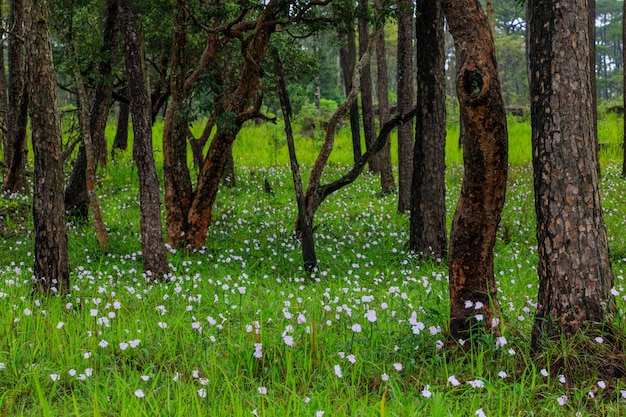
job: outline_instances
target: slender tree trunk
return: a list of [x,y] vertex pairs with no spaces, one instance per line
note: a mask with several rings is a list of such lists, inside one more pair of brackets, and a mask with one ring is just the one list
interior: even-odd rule
[[[375,32],[375,38],[377,62],[377,92],[380,126],[382,127],[390,118],[388,90],[388,76],[384,29],[379,27]],[[395,186],[391,160],[389,136],[387,137],[385,145],[377,155],[380,163],[381,177],[381,189],[383,194],[390,193],[395,190]],[[377,9],[382,8],[381,0],[375,0]]]
[[285,129],[290,159],[290,163],[294,184],[294,188],[298,210],[298,215],[299,223],[297,226],[300,232],[300,240],[302,248],[304,270],[310,273],[313,272],[317,264],[317,258],[315,250],[315,246],[313,226],[313,214],[307,210],[306,204],[306,200],[301,177],[300,168],[296,155],[294,139],[290,121],[292,114],[291,106],[284,78],[281,62],[277,51],[274,48],[273,52],[274,66],[277,79],[280,102],[285,124]]
[[[5,65],[5,57],[4,59],[5,50],[4,41],[0,43],[0,146],[3,152],[6,149],[8,139],[7,132],[8,109],[7,94],[7,83]],[[0,28],[0,39],[4,40],[6,32],[5,28]],[[4,6],[4,1],[0,1],[0,20],[4,19],[1,11]],[[5,166],[8,160],[3,159]]]
[[149,278],[165,276],[169,271],[162,233],[162,224],[160,214],[160,190],[153,156],[150,105],[148,99],[140,50],[140,44],[135,22],[132,0],[120,1],[118,10],[120,23],[122,30],[127,75],[131,100],[130,106],[133,118],[134,143],[133,148],[133,157],[137,165],[139,178],[141,217],[140,222],[144,272]]
[[5,152],[5,160],[7,167],[7,173],[3,185],[2,192],[16,193],[25,186],[24,170],[27,159],[26,134],[26,129],[28,121],[28,94],[25,81],[24,28],[24,0],[10,0],[8,49],[9,71],[9,85],[8,90],[9,96],[8,131]]
[[[110,102],[113,89],[112,58],[117,40],[117,0],[107,0],[101,52],[101,58],[95,92],[88,116],[88,127],[93,143],[93,155],[95,162],[105,166],[106,162],[106,139],[105,132],[110,106]],[[78,218],[86,220],[88,216],[88,208],[90,200],[87,181],[88,177],[87,171],[89,163],[83,137],[83,142],[80,147],[72,168],[72,172],[69,178],[65,191],[64,198],[66,209]],[[88,111],[85,103],[84,110]]]
[[128,143],[128,133],[130,110],[130,106],[126,103],[118,101],[118,113],[116,133],[114,139],[112,147],[112,155],[118,150],[123,151],[127,149]]
[[417,48],[417,93],[418,109],[416,120],[416,137],[413,155],[414,159],[410,225],[410,248],[416,253],[429,257],[442,258],[447,252],[446,210],[445,203],[445,158],[446,122],[445,62],[443,13],[440,0],[417,0],[417,37],[424,46]]
[[[413,76],[414,61],[413,52],[413,2],[409,0],[398,0],[398,25],[397,70],[397,114],[406,114],[414,107],[415,95]],[[398,126],[398,182],[399,186],[398,207],[398,212],[405,212],[410,209],[411,201],[411,187],[413,172],[413,153],[414,143],[413,120]]]
[[529,13],[531,84],[531,109],[535,206],[537,223],[539,294],[531,347],[535,350],[540,349],[545,339],[563,333],[567,335],[611,322],[616,313],[615,299],[611,293],[613,278],[599,192],[596,154],[594,144],[589,28],[587,1],[583,0],[561,1],[529,0]]
[[[364,134],[366,149],[370,149],[376,137],[373,107],[373,92],[371,72],[371,66],[369,62],[366,62],[361,73],[361,106]],[[369,0],[358,0],[358,6],[362,16],[358,20],[359,42],[358,40],[359,50],[359,56],[363,56],[369,47],[370,40],[369,31],[369,25],[366,17],[369,13]],[[368,163],[370,172],[375,173],[380,172],[380,166],[379,159],[374,155]]]
[[495,27],[495,13],[494,0],[486,0],[486,11],[490,30],[492,34],[495,43],[496,36]]
[[[447,0],[442,3],[450,31],[454,38],[458,58],[457,93],[466,126],[464,161],[465,170],[460,196],[454,216],[450,238],[449,260],[451,337],[455,339],[468,339],[474,326],[484,325],[489,329],[495,326],[500,318],[494,274],[494,260],[493,249],[504,203],[507,177],[507,131],[505,110],[497,71],[494,44],[486,17],[478,0]],[[471,302],[475,308],[467,308],[466,302]]]
[[44,0],[26,0],[25,44],[28,51],[28,84],[30,92],[30,112],[32,141],[34,154],[34,177],[33,214],[35,245],[34,280],[33,284],[36,291],[47,293],[54,292],[65,293],[69,291],[69,268],[67,238],[63,197],[63,177],[62,144],[60,121],[57,105],[56,80],[52,52],[52,42],[48,25],[49,19],[48,2]]
[[87,95],[75,51],[72,29],[70,24],[68,40],[65,46],[69,60],[72,64],[78,99],[79,120],[80,134],[82,138],[86,163],[85,172],[85,184],[89,205],[93,218],[93,223],[96,231],[96,235],[100,250],[105,253],[109,251],[109,243],[105,225],[102,216],[101,208],[97,197],[95,188],[96,180],[96,153],[89,124],[90,119],[87,107]]
[[183,1],[177,0],[173,16],[173,36],[171,56],[170,86],[171,98],[166,114],[163,136],[166,219],[168,243],[173,247],[181,247],[184,243],[184,237],[188,226],[187,217],[192,202],[193,194],[191,179],[187,163],[187,145],[188,123],[185,116],[187,108],[186,103],[188,96],[185,88],[186,68],[186,45],[187,37],[186,14]]
[[[626,71],[624,71],[623,78],[623,97],[625,113],[623,119],[624,126],[623,131],[624,131],[623,150],[622,176],[626,179]],[[622,54],[626,63],[626,25],[624,23],[622,33]],[[622,18],[623,16],[623,22],[626,22],[626,2],[624,2],[623,11]]]
[[[352,86],[352,78],[356,61],[356,36],[350,23],[346,34],[340,37],[346,36],[347,46],[341,48],[340,53],[340,60],[344,81],[344,89],[346,97]],[[362,153],[361,144],[360,125],[358,103],[354,102],[350,107],[349,112],[349,116],[351,132],[353,154],[354,164],[360,158]]]

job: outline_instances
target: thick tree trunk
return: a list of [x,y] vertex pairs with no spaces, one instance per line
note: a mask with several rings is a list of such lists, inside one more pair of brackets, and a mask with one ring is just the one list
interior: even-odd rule
[[598,186],[597,159],[594,144],[589,38],[587,4],[585,0],[561,1],[529,0],[529,11],[531,86],[531,110],[535,204],[537,223],[539,293],[535,324],[533,329],[532,348],[539,349],[546,338],[563,333],[568,335],[578,331],[585,331],[589,327],[609,323],[616,314],[615,300],[611,293],[613,278]]
[[187,227],[187,217],[193,198],[193,192],[190,174],[187,164],[187,145],[188,125],[186,116],[186,108],[187,92],[185,88],[186,68],[186,14],[183,1],[177,0],[173,17],[173,33],[170,79],[171,100],[166,113],[163,136],[165,196],[167,235],[168,243],[173,247],[183,246]]
[[[465,172],[460,196],[454,216],[450,238],[449,260],[451,337],[455,339],[468,339],[473,327],[484,325],[489,329],[498,323],[499,311],[494,273],[494,248],[497,228],[500,220],[505,198],[507,175],[507,130],[505,112],[497,71],[494,45],[486,16],[477,0],[447,0],[442,3],[450,31],[454,38],[458,58],[457,93],[466,126],[464,161]],[[467,302],[471,302],[478,309],[465,307]]]
[[114,155],[117,150],[123,151],[127,149],[128,145],[128,133],[130,110],[130,106],[126,103],[118,101],[118,114],[116,132],[113,143],[112,148],[112,155]]
[[[398,31],[397,64],[397,114],[406,114],[414,107],[415,95],[413,76],[414,61],[413,54],[413,2],[409,0],[398,0]],[[413,171],[413,153],[414,143],[413,120],[398,126],[398,184],[399,188],[398,203],[398,212],[405,212],[410,209],[411,201],[411,187]]]
[[590,70],[592,110],[592,122],[593,142],[596,154],[596,168],[599,178],[601,175],[601,170],[599,157],[600,145],[598,137],[597,95],[596,80],[596,52],[595,37],[596,31],[595,27],[596,21],[596,0],[588,0],[588,19],[589,41],[589,56]]
[[445,203],[445,158],[446,124],[445,63],[444,38],[444,20],[440,0],[417,0],[417,37],[426,47],[417,47],[417,93],[418,110],[416,120],[416,138],[413,156],[414,160],[410,222],[410,247],[415,253],[428,257],[442,258],[447,252],[446,210]]
[[[380,126],[382,127],[390,118],[388,90],[388,76],[384,29],[380,28],[375,31],[375,37],[377,64],[377,92]],[[390,144],[389,136],[387,137],[385,145],[377,155],[380,163],[381,177],[381,190],[383,194],[390,193],[395,190],[395,186],[393,172],[391,163]],[[382,8],[381,0],[375,0],[377,9]]]
[[122,31],[127,74],[131,101],[130,106],[133,119],[134,142],[133,147],[133,157],[137,165],[140,190],[140,204],[141,210],[140,219],[141,237],[144,271],[149,278],[165,276],[169,271],[162,233],[162,224],[160,214],[160,190],[153,155],[150,109],[140,54],[140,45],[131,1],[120,1],[118,9],[120,24]]
[[[361,72],[361,106],[364,134],[366,149],[371,148],[376,137],[376,133],[373,109],[373,90],[371,72],[371,66],[368,60],[364,65]],[[359,38],[358,42],[359,50],[359,56],[363,56],[368,49],[370,41],[369,30],[369,26],[367,18],[369,14],[369,0],[359,0],[358,5],[362,17],[358,18],[358,24]],[[370,172],[375,173],[380,172],[380,166],[379,159],[374,155],[368,163]]]
[[69,268],[67,238],[63,197],[63,178],[62,141],[59,115],[57,106],[56,81],[52,53],[52,42],[48,25],[49,19],[48,4],[47,0],[26,0],[25,44],[28,51],[28,83],[30,94],[30,112],[32,141],[34,154],[34,177],[33,214],[35,245],[34,280],[33,284],[36,291],[47,293],[54,292],[64,293],[69,291]]
[[[356,38],[354,30],[351,23],[349,23],[346,36],[347,46],[341,48],[340,53],[340,61],[343,74],[344,84],[344,89],[346,96],[352,88],[352,78],[356,61]],[[356,163],[362,154],[361,144],[360,125],[358,103],[354,102],[350,107],[349,112],[349,116],[351,132],[353,155],[354,163]]]
[[26,129],[28,121],[28,94],[25,81],[25,75],[26,71],[24,49],[24,0],[10,0],[8,52],[9,69],[8,78],[9,85],[8,89],[9,95],[8,130],[5,151],[5,162],[7,166],[7,174],[2,188],[2,192],[16,193],[25,186],[24,170],[27,159],[26,134]]

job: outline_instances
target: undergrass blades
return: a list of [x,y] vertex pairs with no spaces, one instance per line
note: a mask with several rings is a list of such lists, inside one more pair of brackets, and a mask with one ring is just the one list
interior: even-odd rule
[[[529,348],[537,289],[532,176],[528,161],[512,164],[507,201],[496,246],[495,263],[502,313],[498,334],[478,336],[468,350],[451,348],[447,341],[448,315],[447,268],[445,260],[419,261],[408,251],[408,216],[396,213],[396,195],[378,195],[378,179],[367,175],[325,201],[316,215],[316,242],[320,262],[314,274],[303,273],[300,247],[292,232],[296,211],[289,168],[280,160],[282,150],[273,145],[272,164],[238,164],[237,187],[221,189],[206,246],[197,252],[170,249],[168,257],[172,273],[162,282],[151,282],[141,271],[136,172],[123,154],[100,174],[99,193],[111,244],[111,253],[100,253],[91,226],[68,220],[72,271],[70,295],[46,299],[31,296],[32,242],[30,211],[19,210],[20,215],[0,220],[0,416],[178,416],[201,415],[256,416],[387,416],[622,415],[626,402],[626,382],[598,368],[577,372],[586,362],[582,355],[607,341],[596,339],[557,340],[542,358],[531,358]],[[622,200],[626,187],[616,163],[604,167],[601,186],[616,278],[614,291],[620,306],[617,326],[623,326],[626,249]],[[449,159],[447,178],[449,217],[458,197],[462,168]],[[17,196],[1,200],[2,207],[21,207],[29,201]],[[263,191],[265,178],[273,185],[274,196]],[[481,306],[469,299],[467,306],[480,315]]]

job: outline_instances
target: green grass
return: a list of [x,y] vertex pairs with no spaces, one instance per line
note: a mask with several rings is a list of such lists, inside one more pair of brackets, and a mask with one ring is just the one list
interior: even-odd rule
[[[559,382],[559,372],[532,359],[528,350],[537,289],[536,266],[537,262],[530,157],[530,127],[514,120],[509,125],[511,168],[507,201],[495,250],[500,303],[507,326],[502,326],[502,339],[487,335],[467,354],[445,347],[448,318],[447,268],[445,263],[419,262],[408,252],[408,217],[396,213],[396,195],[379,196],[379,181],[368,174],[326,200],[316,215],[316,238],[320,269],[313,279],[302,271],[300,247],[291,234],[296,212],[280,126],[246,127],[235,145],[238,186],[220,190],[206,248],[198,252],[170,251],[171,277],[164,283],[148,283],[141,274],[137,175],[128,154],[121,155],[99,175],[99,195],[110,237],[111,253],[99,253],[93,229],[89,225],[69,223],[72,293],[47,299],[30,296],[33,242],[28,198],[17,196],[0,201],[0,416],[254,416],[460,416],[487,415],[624,416],[626,382],[616,379],[603,380],[601,375]],[[616,277],[615,286],[622,318],[626,253],[623,207],[626,184],[620,176],[617,159],[603,150],[602,195]],[[463,175],[453,127],[448,140],[448,217],[452,216]],[[337,137],[338,152],[327,175],[336,176],[350,163],[349,138],[342,129]],[[297,145],[302,164],[311,165],[320,139],[300,138]],[[277,194],[271,197],[262,190],[267,177]],[[565,355],[568,350],[556,344],[553,353]],[[367,320],[372,311],[376,311],[376,322]]]

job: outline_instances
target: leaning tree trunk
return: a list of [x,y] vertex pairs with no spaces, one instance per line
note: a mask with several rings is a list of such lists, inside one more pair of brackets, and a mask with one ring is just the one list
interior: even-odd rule
[[8,76],[9,85],[8,89],[9,95],[8,130],[5,151],[5,163],[8,169],[2,189],[2,192],[16,193],[25,186],[25,179],[24,174],[27,157],[26,136],[26,131],[28,120],[28,94],[25,81],[26,70],[24,48],[24,0],[10,0],[8,50],[8,61],[9,65]]
[[[409,0],[398,0],[398,26],[397,69],[397,114],[404,114],[408,112],[414,107],[415,95],[413,76],[414,63],[413,59],[413,2]],[[411,187],[413,171],[413,154],[414,142],[413,119],[399,126],[397,131],[398,141],[398,212],[405,212],[410,209],[411,201]]]
[[612,294],[613,278],[599,192],[596,152],[594,146],[592,99],[589,53],[587,2],[583,0],[559,1],[529,0],[531,90],[531,110],[535,206],[537,223],[539,292],[535,323],[532,334],[532,348],[538,350],[545,339],[560,334],[570,334],[608,323],[616,316],[616,304]]
[[258,115],[261,102],[258,93],[261,81],[261,74],[259,70],[259,63],[263,62],[271,36],[276,28],[275,15],[278,5],[270,2],[263,14],[256,22],[256,29],[244,39],[245,59],[240,75],[239,83],[230,102],[224,107],[224,118],[228,119],[218,127],[203,163],[193,200],[187,216],[188,228],[185,238],[187,247],[200,248],[205,244],[212,215],[212,210],[223,174],[235,139],[244,122],[253,118]]
[[131,1],[120,1],[118,10],[120,24],[123,34],[123,41],[129,89],[131,100],[130,106],[133,119],[134,142],[133,147],[133,157],[137,165],[138,171],[140,194],[140,217],[141,239],[144,271],[148,277],[163,277],[169,270],[162,234],[162,224],[160,214],[160,191],[154,159],[152,145],[151,119],[150,108],[140,53],[140,45]]
[[52,52],[52,42],[48,25],[49,19],[48,4],[47,0],[27,0],[25,10],[25,44],[28,51],[28,84],[30,92],[30,113],[32,142],[34,154],[34,177],[33,214],[35,249],[34,276],[34,289],[45,293],[56,292],[64,293],[69,291],[69,270],[67,238],[63,197],[63,172],[61,127],[57,105],[56,82]]
[[[499,311],[494,274],[494,248],[497,230],[505,199],[507,175],[507,132],[505,110],[497,71],[494,44],[487,19],[478,0],[447,0],[442,3],[450,31],[454,38],[458,58],[457,93],[466,127],[464,159],[465,172],[450,235],[449,261],[451,337],[455,339],[468,339],[474,326],[479,325],[482,319],[488,329],[497,324],[499,317]],[[477,305],[480,309],[466,308],[467,301]]]
[[[100,163],[102,167],[106,165],[106,139],[105,132],[110,106],[110,101],[113,90],[112,57],[117,38],[117,0],[107,0],[106,13],[101,50],[101,60],[99,64],[98,77],[92,103],[88,113],[88,127],[93,145],[93,157],[96,163]],[[72,171],[65,189],[64,198],[66,209],[79,219],[86,220],[88,216],[89,194],[87,183],[87,167],[91,163],[87,157],[83,135],[83,140],[73,164]]]
[[416,136],[413,157],[413,170],[412,193],[410,216],[410,249],[424,257],[442,258],[447,252],[446,208],[445,203],[445,157],[446,123],[445,62],[443,13],[440,0],[418,0],[416,4],[417,10],[417,37],[426,47],[417,48],[417,98],[418,110],[416,120]]

